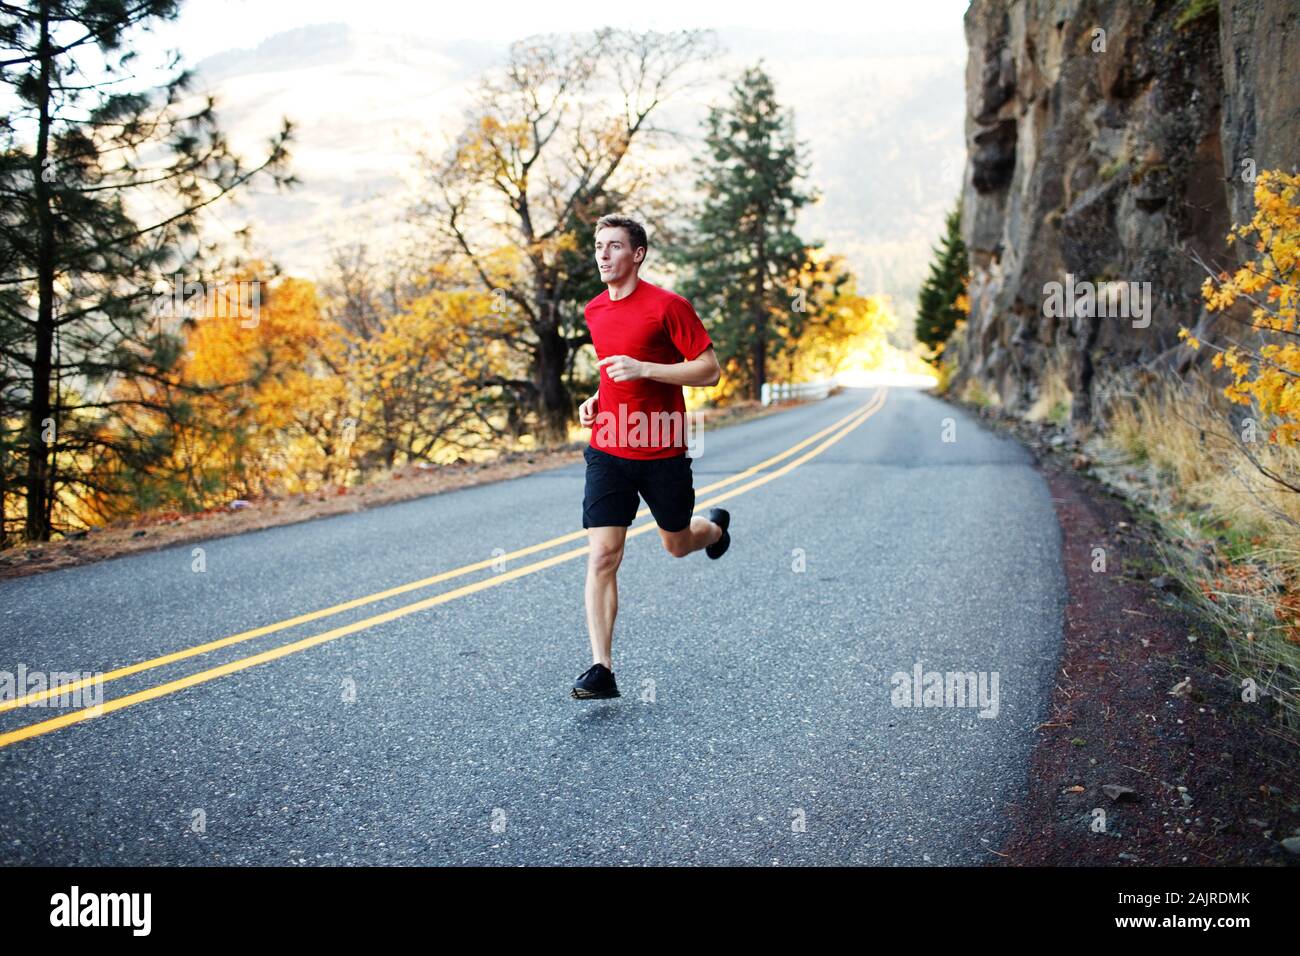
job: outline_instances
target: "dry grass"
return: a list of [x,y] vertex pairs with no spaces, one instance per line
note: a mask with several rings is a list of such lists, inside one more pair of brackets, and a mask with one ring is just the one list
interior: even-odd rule
[[1300,449],[1269,445],[1263,428],[1254,442],[1244,444],[1241,431],[1227,417],[1229,406],[1209,383],[1198,379],[1186,380],[1152,377],[1137,388],[1109,395],[1105,428],[1093,441],[1091,449],[1102,477],[1144,503],[1163,524],[1171,540],[1161,548],[1168,572],[1181,583],[1187,602],[1227,638],[1216,657],[1228,673],[1249,692],[1248,680],[1277,707],[1277,720],[1291,738],[1300,733],[1300,495],[1267,478],[1250,458],[1294,485],[1300,485]]
[[1000,407],[1000,399],[996,392],[986,392],[982,385],[974,379],[969,379],[959,388],[957,397],[961,401],[983,408],[995,408]]
[[1064,425],[1069,421],[1070,411],[1073,400],[1073,394],[1070,388],[1068,375],[1069,361],[1063,354],[1058,353],[1050,359],[1039,381],[1039,393],[1035,402],[1024,415],[1026,419],[1033,422],[1048,420],[1058,425]]
[[1264,429],[1258,429],[1258,440],[1246,445],[1228,420],[1226,402],[1220,402],[1209,384],[1196,380],[1181,382],[1158,378],[1127,401],[1112,401],[1106,412],[1107,443],[1125,451],[1154,470],[1173,502],[1200,506],[1229,521],[1237,531],[1284,547],[1300,538],[1300,495],[1270,480],[1247,458],[1247,452],[1270,471],[1300,486],[1300,448],[1268,445]]

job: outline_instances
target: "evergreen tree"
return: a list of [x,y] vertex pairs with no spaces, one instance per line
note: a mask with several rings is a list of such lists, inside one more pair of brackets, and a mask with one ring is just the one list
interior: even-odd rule
[[966,315],[956,305],[959,296],[965,291],[964,280],[969,270],[966,249],[960,235],[961,203],[959,198],[957,206],[946,218],[946,231],[940,248],[934,250],[937,257],[931,263],[930,274],[920,289],[916,322],[916,338],[932,349],[946,341],[955,328],[955,323]]
[[157,93],[128,90],[134,53],[125,47],[133,31],[177,16],[179,0],[32,0],[0,7],[1,79],[14,106],[0,124],[0,429],[4,488],[22,487],[25,500],[24,535],[31,541],[51,538],[53,505],[67,491],[72,504],[84,496],[116,491],[167,452],[165,432],[141,434],[133,424],[131,411],[169,417],[186,411],[127,396],[122,382],[163,381],[178,358],[181,338],[158,321],[158,289],[180,271],[185,281],[209,285],[213,250],[199,242],[200,211],[266,169],[284,186],[296,180],[281,173],[288,159],[289,121],[271,141],[267,160],[251,170],[232,152],[216,123],[210,96],[188,115],[179,109],[193,74],[181,71]]
[[694,217],[692,239],[674,257],[687,273],[677,290],[691,301],[709,329],[720,363],[744,379],[750,396],[758,401],[770,359],[793,348],[802,331],[806,308],[797,280],[815,246],[806,245],[793,231],[797,210],[818,197],[800,190],[796,183],[806,175],[793,131],[793,116],[779,108],[772,81],[760,65],[746,70],[734,86],[729,107],[712,107],[706,122],[708,158],[702,161],[697,185],[704,197]]

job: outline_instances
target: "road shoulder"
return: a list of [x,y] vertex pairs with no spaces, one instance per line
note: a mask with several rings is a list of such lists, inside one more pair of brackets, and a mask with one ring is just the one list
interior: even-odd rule
[[[1159,528],[1118,495],[1077,469],[1082,462],[1050,444],[1045,428],[961,404],[985,424],[1016,438],[1030,451],[1049,486],[1062,534],[1062,563],[1069,588],[1061,652],[1048,713],[1036,732],[1025,803],[1007,808],[1013,825],[999,855],[1004,865],[1279,865],[1300,865],[1300,858],[1284,850],[1280,841],[1300,833],[1300,777],[1296,747],[1271,729],[1265,706],[1242,700],[1242,691],[1214,664],[1207,648],[1216,636],[1164,591],[1155,539]],[[1098,549],[1104,549],[1106,570],[1099,570]]]
[[[74,533],[67,538],[36,544],[18,544],[0,552],[0,580],[17,578],[183,544],[194,543],[343,514],[515,478],[583,462],[585,440],[558,447],[504,453],[489,461],[434,465],[423,462],[406,466],[359,486],[329,485],[311,493],[267,496],[259,499],[231,501],[227,506],[196,512],[162,511]],[[762,406],[755,402],[745,402],[723,409],[704,409],[706,429],[723,428],[765,417],[796,406],[794,402]]]

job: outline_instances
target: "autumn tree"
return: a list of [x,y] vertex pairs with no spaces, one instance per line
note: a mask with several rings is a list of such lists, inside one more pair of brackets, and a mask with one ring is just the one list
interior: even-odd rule
[[692,218],[689,240],[675,257],[685,272],[677,290],[691,301],[710,330],[720,362],[739,371],[751,399],[759,400],[770,360],[779,352],[792,350],[801,333],[805,309],[799,308],[796,281],[814,249],[793,231],[798,210],[818,197],[798,186],[807,171],[793,132],[793,116],[778,105],[774,84],[761,65],[745,70],[732,88],[730,105],[711,108],[706,121],[705,154],[701,159],[697,184],[702,199]]
[[[360,473],[396,466],[402,444],[403,415],[399,407],[400,391],[374,385],[386,380],[376,369],[376,360],[400,361],[403,356],[393,356],[391,349],[380,345],[381,338],[393,342],[392,325],[406,303],[418,293],[412,270],[389,254],[377,260],[364,240],[331,250],[331,272],[322,285],[323,307],[342,332],[342,354],[329,353],[320,357],[334,375],[347,382],[344,400],[348,406],[341,419],[354,441],[348,451]],[[426,343],[414,342],[404,359],[417,366]]]
[[378,336],[364,343],[357,360],[359,379],[367,398],[364,409],[381,409],[384,418],[371,427],[363,416],[362,426],[380,430],[385,466],[417,461],[434,461],[497,446],[497,440],[508,430],[508,422],[492,414],[479,400],[478,381],[492,376],[507,377],[518,370],[511,366],[509,353],[499,338],[503,335],[520,336],[526,331],[522,321],[510,313],[495,314],[490,293],[478,288],[447,289],[433,286],[402,304]]
[[[1235,226],[1226,237],[1229,244],[1242,240],[1250,246],[1249,258],[1230,273],[1224,269],[1207,277],[1202,286],[1207,312],[1219,312],[1244,327],[1242,336],[1223,334],[1217,337],[1228,344],[1204,343],[1215,351],[1212,366],[1229,370],[1233,381],[1223,391],[1231,402],[1252,408],[1270,443],[1289,447],[1300,443],[1300,330],[1297,326],[1297,301],[1300,297],[1300,277],[1297,273],[1297,257],[1300,253],[1300,174],[1288,174],[1280,170],[1261,170],[1254,189],[1255,212],[1250,223]],[[1300,475],[1281,473],[1264,465],[1250,450],[1250,439],[1241,446],[1262,474],[1283,487],[1300,493]],[[1178,333],[1194,350],[1202,346],[1199,337],[1184,327]],[[1239,319],[1232,308],[1239,300],[1249,304],[1249,318]]]
[[[564,440],[575,406],[564,380],[575,350],[590,342],[581,309],[595,293],[591,252],[580,240],[600,215],[636,204],[645,184],[627,172],[634,144],[672,135],[652,125],[651,116],[689,82],[686,68],[712,57],[714,43],[707,32],[639,33],[604,28],[591,34],[535,36],[512,44],[506,66],[482,79],[463,131],[442,155],[420,155],[428,193],[413,207],[413,218],[434,242],[434,257],[455,256],[469,265],[480,287],[500,305],[496,314],[518,319],[525,331],[517,335],[503,326],[499,339],[527,358],[523,375],[484,374],[470,383],[479,388],[494,391],[527,410],[541,442]],[[511,275],[494,275],[487,261],[506,248],[516,252],[517,268]]]
[[[293,280],[271,281],[257,261],[227,275],[219,291],[186,304],[185,320],[177,326],[178,354],[149,378],[111,378],[105,394],[118,413],[94,422],[98,442],[123,450],[120,454],[88,463],[89,489],[71,508],[85,524],[128,517],[156,509],[195,511],[262,493],[274,469],[288,463],[292,436],[286,435],[284,405],[293,405],[292,380],[308,368],[323,336],[310,283]],[[318,402],[328,385],[302,391]],[[129,451],[144,449],[136,458]]]
[[863,368],[876,367],[884,359],[887,349],[887,335],[894,325],[894,319],[877,297],[859,295],[855,279],[843,258],[815,249],[796,279],[808,310],[793,350],[778,356],[772,363],[772,372],[780,380],[796,382],[828,379],[845,370],[850,363]]
[[[127,45],[135,31],[177,16],[177,0],[35,0],[0,6],[0,75],[15,105],[0,127],[0,340],[5,362],[5,405],[0,418],[6,429],[5,488],[23,484],[26,538],[46,541],[54,530],[54,501],[123,490],[102,485],[105,475],[129,482],[135,470],[150,467],[170,454],[163,442],[112,424],[125,410],[148,401],[120,383],[163,378],[180,356],[180,335],[157,322],[153,309],[158,283],[180,272],[186,281],[205,283],[222,264],[199,236],[202,211],[265,172],[280,186],[295,182],[285,171],[291,128],[286,120],[261,163],[250,168],[230,148],[218,125],[211,96],[191,110],[183,108],[193,76],[183,70],[158,90],[131,91],[133,53]],[[7,430],[14,417],[23,419],[22,435],[10,441]]]
[[[419,265],[387,259],[376,264],[363,243],[335,251],[333,275],[326,284],[326,308],[346,334],[346,360],[334,370],[357,396],[357,468],[362,472],[396,467],[414,461],[434,461],[500,444],[499,439],[519,433],[523,408],[516,402],[492,403],[478,383],[485,378],[510,378],[528,374],[520,352],[508,343],[521,340],[529,331],[520,316],[502,295],[491,295],[461,261]],[[518,272],[518,252],[507,247],[480,261],[493,281],[504,283]]]

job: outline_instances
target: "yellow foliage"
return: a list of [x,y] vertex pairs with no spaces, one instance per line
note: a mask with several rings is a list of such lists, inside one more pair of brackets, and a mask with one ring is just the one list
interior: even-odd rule
[[[971,275],[969,272],[962,278],[963,292],[959,293],[953,304],[954,308],[969,316],[970,309],[970,301],[968,292]],[[959,323],[965,320],[958,320]]]
[[851,368],[868,370],[878,367],[883,362],[888,346],[885,334],[896,324],[894,317],[880,297],[858,295],[853,279],[844,283],[829,296],[819,300],[815,290],[831,290],[834,277],[847,272],[842,258],[816,250],[795,281],[806,293],[807,316],[801,333],[791,354],[779,356],[771,365],[768,378],[775,381],[801,382],[824,379]]
[[[1235,380],[1224,389],[1224,395],[1237,404],[1257,406],[1262,417],[1279,422],[1269,433],[1270,442],[1289,445],[1300,442],[1300,348],[1297,344],[1297,256],[1300,252],[1300,205],[1296,202],[1300,184],[1300,174],[1290,175],[1278,170],[1260,171],[1254,193],[1256,211],[1250,223],[1236,227],[1226,236],[1228,243],[1255,237],[1253,248],[1258,255],[1231,275],[1220,273],[1216,281],[1208,277],[1201,287],[1208,311],[1225,311],[1241,297],[1254,304],[1250,322],[1265,343],[1256,350],[1235,346],[1218,352],[1213,361],[1214,368],[1228,367]],[[1193,349],[1201,345],[1185,328],[1179,334]],[[1282,341],[1267,341],[1274,336]]]

